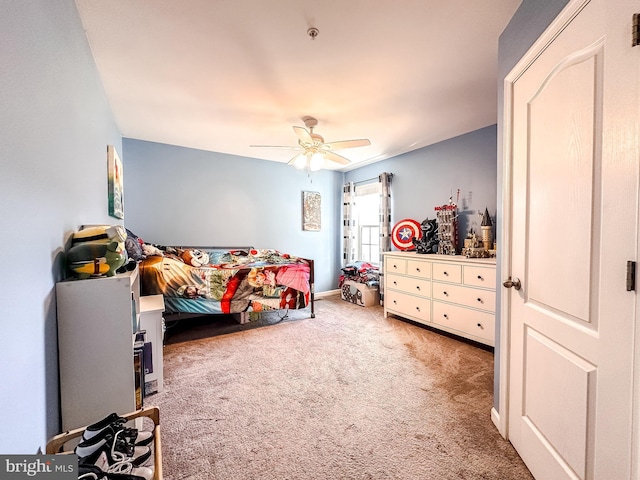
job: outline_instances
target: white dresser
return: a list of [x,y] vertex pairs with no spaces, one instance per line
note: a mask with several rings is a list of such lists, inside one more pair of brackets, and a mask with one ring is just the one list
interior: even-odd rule
[[390,313],[491,346],[495,346],[495,298],[496,278],[495,259],[473,258],[432,254],[418,254],[414,252],[386,252],[384,256],[384,313],[386,318]]

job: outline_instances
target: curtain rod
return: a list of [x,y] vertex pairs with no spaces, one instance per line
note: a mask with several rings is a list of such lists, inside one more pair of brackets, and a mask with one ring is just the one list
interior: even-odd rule
[[[371,182],[375,180],[375,181],[379,180],[379,176],[378,176],[362,180],[355,182],[353,182],[355,186],[356,185],[364,183],[368,183]],[[394,175],[393,173],[389,173],[389,178],[392,179]]]

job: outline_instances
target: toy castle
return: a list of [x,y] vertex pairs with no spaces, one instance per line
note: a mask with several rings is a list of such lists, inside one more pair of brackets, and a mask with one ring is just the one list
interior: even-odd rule
[[462,251],[462,254],[469,258],[482,258],[495,257],[496,251],[496,246],[492,239],[492,222],[487,208],[485,208],[485,212],[482,216],[481,227],[481,236],[479,239],[476,233],[470,230],[468,235],[464,242],[464,247]]

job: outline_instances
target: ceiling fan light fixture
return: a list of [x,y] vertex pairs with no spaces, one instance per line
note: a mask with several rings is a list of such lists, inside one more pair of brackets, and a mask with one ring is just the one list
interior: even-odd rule
[[323,165],[324,161],[324,156],[319,152],[314,152],[309,158],[309,170],[312,171],[317,171],[321,169]]
[[290,163],[295,168],[299,170],[306,170],[312,172],[316,171],[321,170],[324,165],[324,161],[325,159],[323,153],[313,149],[307,149],[302,153],[296,156]]
[[293,166],[297,169],[300,170],[304,169],[307,165],[307,156],[305,153],[301,153],[295,158],[293,162]]

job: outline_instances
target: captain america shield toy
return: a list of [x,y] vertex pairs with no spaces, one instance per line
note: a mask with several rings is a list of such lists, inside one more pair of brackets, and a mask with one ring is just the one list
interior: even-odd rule
[[398,222],[393,228],[391,238],[393,245],[400,250],[412,250],[416,248],[412,240],[414,237],[419,240],[422,236],[422,231],[418,222],[412,219],[405,219]]

